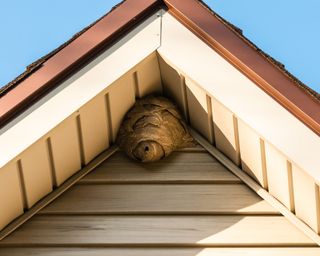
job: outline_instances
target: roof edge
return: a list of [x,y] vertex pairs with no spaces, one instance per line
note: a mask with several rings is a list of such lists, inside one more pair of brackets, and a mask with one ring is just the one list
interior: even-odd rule
[[308,87],[301,83],[272,58],[257,47],[241,34],[241,31],[223,19],[214,12],[205,4],[199,0],[186,0],[182,1],[176,0],[164,0],[169,9],[169,12],[204,42],[220,54],[224,58],[257,85],[265,92],[285,108],[314,132],[319,136],[320,134],[320,98],[318,94]]
[[69,40],[69,44],[66,43],[56,49],[33,64],[29,65],[30,72],[24,72],[27,74],[21,76],[18,82],[6,89],[1,98],[0,103],[0,128],[5,125],[35,102],[53,89],[73,72],[79,69],[106,47],[112,44],[132,28],[161,7],[165,7],[162,1],[158,0],[126,0],[120,3],[107,14],[79,33]]
[[0,128],[11,120],[37,100],[53,89],[73,72],[81,67],[108,45],[112,43],[147,16],[158,8],[163,7],[168,7],[170,13],[202,40],[217,52],[264,91],[301,121],[319,136],[320,132],[320,95],[303,84],[286,70],[282,65],[257,47],[252,42],[242,35],[242,31],[229,23],[214,12],[204,3],[200,0],[125,0],[116,6],[107,14],[77,34],[67,42],[39,60],[28,66],[26,71],[4,89],[0,90]]
[[92,23],[84,28],[80,31],[76,33],[69,39],[67,41],[48,53],[36,60],[32,63],[27,66],[25,71],[20,74],[15,78],[0,88],[0,98],[2,97],[16,86],[30,75],[32,75],[36,70],[42,66],[42,64],[58,52],[74,41],[77,38],[101,20],[108,15],[126,1],[127,0],[123,0],[118,4],[110,9],[110,11],[103,15],[103,16],[96,20]]

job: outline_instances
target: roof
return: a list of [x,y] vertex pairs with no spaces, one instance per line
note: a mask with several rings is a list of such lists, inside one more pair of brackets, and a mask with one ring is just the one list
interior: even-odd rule
[[[308,87],[287,71],[282,64],[275,60],[242,35],[241,30],[226,21],[213,11],[203,1],[191,0],[182,1],[172,0],[155,0],[139,1],[127,0],[120,3],[107,14],[77,34],[67,42],[50,53],[27,67],[25,72],[0,90],[0,127],[4,125],[22,111],[57,85],[58,81],[65,79],[68,75],[92,58],[93,54],[99,52],[102,48],[116,40],[126,31],[136,24],[144,17],[160,6],[169,8],[170,12],[209,45],[222,54],[225,58],[239,69],[259,86],[304,123],[317,134],[320,134],[320,95]],[[110,25],[107,31],[102,31],[106,24]],[[60,61],[67,55],[69,61]],[[131,10],[125,13],[124,10]]]
[[191,126],[201,134],[194,134],[206,149],[224,164],[262,197],[268,196],[273,204],[278,204],[278,210],[307,232],[319,244],[320,223],[319,206],[320,160],[317,154],[320,150],[319,125],[319,102],[291,79],[273,62],[260,53],[239,34],[237,29],[227,24],[197,0],[176,1],[138,0],[127,0],[70,42],[35,65],[30,74],[7,90],[0,101],[0,119],[3,125],[17,115],[22,114],[2,129],[0,136],[0,190],[0,207],[5,210],[0,212],[0,229],[6,227],[0,234],[0,239],[29,218],[47,203],[62,193],[77,180],[99,163],[115,149],[115,139],[124,116],[138,98],[154,93],[168,96],[180,107]]
[[67,41],[52,51],[38,59],[26,67],[26,70],[14,79],[2,87],[0,89],[0,98],[17,86],[25,79],[29,76],[33,74],[36,70],[42,66],[42,64],[58,52],[64,48],[71,43],[85,32],[97,23],[108,15],[117,8],[124,2],[127,0],[123,0],[118,4],[111,8],[111,10],[101,17],[80,31],[75,34]]
[[71,73],[83,66],[89,60],[107,46],[113,43],[129,30],[136,25],[147,16],[154,12],[155,9],[159,7],[161,1],[154,0],[138,1],[128,0],[124,1],[106,15],[76,35],[70,40],[52,52],[30,65],[26,72],[10,83],[0,93],[1,98],[0,103],[0,127],[4,126],[11,119],[23,111],[34,102],[51,90]]

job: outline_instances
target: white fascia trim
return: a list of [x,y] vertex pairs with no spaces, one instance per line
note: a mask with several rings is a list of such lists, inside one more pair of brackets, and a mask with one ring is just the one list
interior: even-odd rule
[[254,129],[263,138],[273,145],[289,158],[288,159],[297,165],[308,173],[320,184],[320,138],[299,120],[263,91],[210,47],[202,41],[183,25],[168,13],[164,13],[162,20],[162,42],[161,46],[158,50],[159,54],[170,63],[179,71],[194,81],[233,112],[242,120]]
[[43,98],[24,113],[0,130],[0,168],[9,162],[46,134],[69,116],[76,112],[79,108],[102,91],[132,68],[138,63],[153,52],[160,46],[161,9],[142,23],[116,43],[58,87]]

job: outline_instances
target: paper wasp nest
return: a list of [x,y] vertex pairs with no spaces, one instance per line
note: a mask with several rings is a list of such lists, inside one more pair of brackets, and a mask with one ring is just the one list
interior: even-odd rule
[[117,140],[120,147],[126,152],[129,157],[142,162],[151,162],[159,160],[169,155],[174,149],[185,147],[189,145],[193,145],[193,140],[188,131],[187,127],[177,109],[175,105],[167,99],[163,97],[153,97],[149,96],[136,102],[132,109],[127,113],[120,128]]

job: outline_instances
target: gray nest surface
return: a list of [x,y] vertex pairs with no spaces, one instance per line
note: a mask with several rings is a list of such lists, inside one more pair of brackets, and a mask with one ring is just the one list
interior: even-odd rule
[[193,139],[189,134],[188,129],[175,105],[169,100],[163,97],[154,97],[150,96],[137,101],[131,110],[126,115],[123,121],[118,134],[117,141],[121,149],[125,151],[129,157],[138,161],[145,162],[153,162],[161,159],[167,156],[176,149],[186,147],[194,144]]

